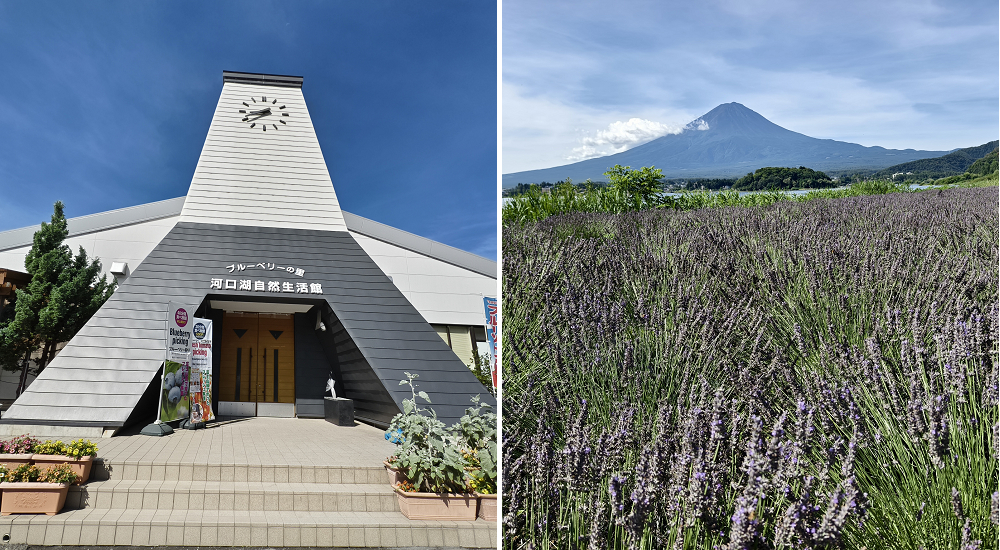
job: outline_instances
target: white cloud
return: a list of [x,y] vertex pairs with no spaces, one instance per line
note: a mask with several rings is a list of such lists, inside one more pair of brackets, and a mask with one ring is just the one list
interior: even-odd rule
[[616,121],[608,125],[607,129],[597,131],[594,136],[586,136],[581,139],[581,146],[574,148],[566,160],[574,162],[621,152],[635,146],[639,145],[668,134],[677,134],[683,131],[684,127],[674,126],[634,117],[626,121]]

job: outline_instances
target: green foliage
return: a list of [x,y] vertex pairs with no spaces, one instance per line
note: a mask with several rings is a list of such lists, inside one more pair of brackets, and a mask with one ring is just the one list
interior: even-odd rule
[[482,354],[477,354],[477,358],[471,363],[467,365],[476,377],[479,382],[484,385],[491,395],[496,395],[496,390],[493,386],[492,372],[491,369],[492,359],[487,352]]
[[630,166],[615,165],[603,174],[608,177],[610,185],[635,201],[643,205],[655,205],[658,201],[658,195],[662,189],[662,183],[663,175],[661,170],[654,167],[643,167],[636,170],[629,167]]
[[40,470],[34,464],[21,464],[15,469],[9,472],[4,480],[7,482],[34,482],[38,481],[41,474]]
[[434,409],[417,406],[418,397],[430,404],[430,400],[426,392],[418,391],[413,381],[419,376],[406,372],[407,380],[401,380],[400,385],[410,385],[412,397],[403,401],[404,410],[392,419],[388,433],[400,433],[402,441],[395,454],[397,458],[392,464],[400,470],[418,491],[440,493],[461,493],[466,492],[464,460],[455,437],[445,429],[445,424],[437,419]]
[[[817,199],[828,199],[913,191],[908,185],[884,180],[859,180],[844,189],[829,189],[813,190],[803,194],[793,194],[781,191],[756,192],[742,195],[736,191],[689,191],[661,196],[656,207],[678,210],[687,210],[736,206],[741,207],[761,207],[784,201],[805,201]],[[557,188],[550,193],[536,192],[507,200],[502,209],[503,225],[518,225],[536,222],[552,216],[573,213],[610,213],[619,214],[640,209],[632,199],[615,188],[594,188],[579,192]],[[615,225],[606,219],[596,218],[556,228],[561,241],[568,238],[591,239],[610,239],[616,235]]]
[[68,464],[58,464],[41,471],[38,476],[38,482],[66,484],[74,483],[79,477]]
[[465,450],[464,455],[467,461],[471,487],[481,493],[488,494],[495,494],[497,478],[497,454],[498,450],[497,429],[497,417],[488,404],[480,404],[479,395],[472,398],[473,406],[466,409],[466,414],[461,417],[459,421],[451,427],[451,431],[458,436],[461,447]]
[[495,493],[497,474],[497,417],[488,404],[481,404],[479,396],[472,397],[473,406],[469,407],[457,423],[447,428],[437,417],[432,408],[425,408],[417,406],[417,397],[430,403],[427,393],[417,390],[413,381],[418,375],[406,373],[407,379],[399,383],[411,387],[412,398],[403,401],[404,411],[393,418],[387,431],[390,439],[399,444],[398,451],[386,461],[402,472],[408,482],[404,487],[412,487],[414,491],[442,493],[461,493],[467,491],[466,474],[468,470],[470,479],[468,486],[482,493]]
[[113,292],[116,283],[108,281],[106,276],[99,278],[101,263],[96,259],[90,260],[81,246],[75,258],[69,247],[62,243],[69,233],[62,203],[56,202],[50,223],[43,223],[41,229],[34,234],[32,247],[25,258],[25,268],[33,278],[26,288],[17,290],[14,318],[0,327],[0,366],[8,370],[26,369],[29,355],[41,349],[41,356],[36,363],[36,376],[54,356],[57,344],[69,340],[104,303]]
[[966,173],[980,176],[992,174],[998,172],[998,149],[995,148],[994,150],[982,158],[973,163],[969,168]]
[[770,190],[813,189],[834,187],[835,183],[827,174],[801,166],[797,168],[773,167],[761,168],[737,180],[733,186],[734,189],[751,191]]

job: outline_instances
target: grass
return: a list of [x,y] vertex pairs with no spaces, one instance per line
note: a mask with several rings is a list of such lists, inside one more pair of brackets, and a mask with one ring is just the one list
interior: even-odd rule
[[[546,193],[534,186],[527,193],[507,199],[502,206],[502,224],[520,224],[537,222],[552,216],[573,213],[620,213],[655,208],[682,210],[736,206],[766,206],[780,202],[793,201],[798,202],[814,200],[913,192],[911,186],[884,180],[856,182],[843,189],[815,190],[802,194],[796,194],[780,191],[770,191],[741,195],[735,191],[694,191],[665,196],[656,201],[647,201],[628,195],[613,187],[594,187],[580,191],[571,185],[558,185]],[[970,179],[958,179],[951,183],[949,177],[933,189],[942,189],[954,187],[977,187],[998,186],[997,174]]]

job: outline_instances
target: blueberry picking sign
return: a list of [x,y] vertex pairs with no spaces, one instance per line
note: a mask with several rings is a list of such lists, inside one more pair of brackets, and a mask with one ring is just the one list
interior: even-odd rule
[[211,404],[212,400],[212,320],[208,319],[194,318],[192,333],[192,352],[189,375],[189,393],[191,401],[190,420],[193,425],[215,419]]
[[161,387],[159,421],[168,422],[188,417],[190,411],[188,390],[189,372],[192,351],[193,309],[178,303],[169,302],[166,321],[167,335],[167,346]]

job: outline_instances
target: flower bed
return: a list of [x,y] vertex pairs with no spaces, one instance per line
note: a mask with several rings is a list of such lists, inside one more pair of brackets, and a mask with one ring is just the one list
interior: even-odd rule
[[486,404],[480,405],[478,395],[472,399],[473,405],[455,425],[446,428],[431,409],[418,406],[417,397],[430,404],[429,396],[423,391],[417,391],[414,380],[418,376],[406,372],[408,379],[401,382],[411,387],[412,398],[403,401],[404,411],[394,417],[386,434],[386,438],[399,446],[397,452],[384,463],[399,501],[401,510],[409,519],[434,519],[475,520],[477,513],[477,498],[474,491],[477,480],[481,486],[488,487],[491,480],[495,491],[496,465],[496,416],[491,412],[480,413]]
[[504,225],[503,238],[504,450],[504,548],[883,548],[964,548],[997,546],[998,292],[998,191],[993,187],[775,204],[769,207],[565,215],[522,226]]

